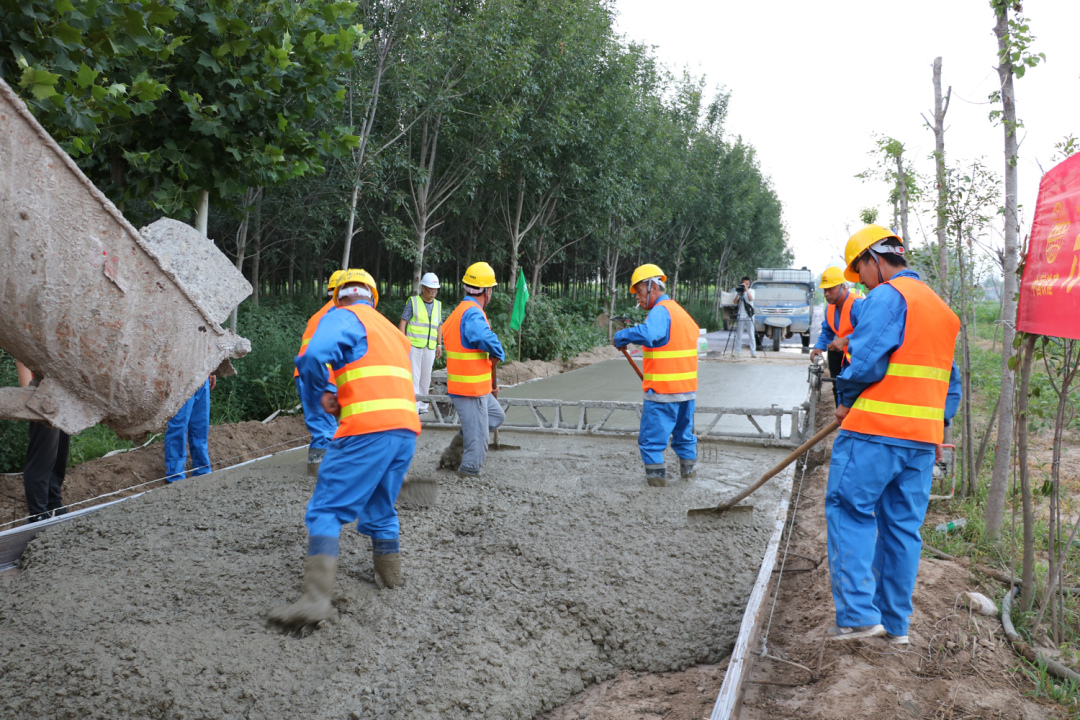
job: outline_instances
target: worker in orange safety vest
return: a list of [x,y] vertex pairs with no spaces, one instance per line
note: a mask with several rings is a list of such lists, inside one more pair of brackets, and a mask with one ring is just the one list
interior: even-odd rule
[[[347,270],[335,292],[335,306],[321,319],[305,353],[295,359],[310,404],[320,404],[326,412],[339,418],[338,429],[319,467],[318,480],[305,515],[309,536],[302,595],[298,602],[271,610],[270,620],[290,628],[317,623],[332,616],[331,598],[337,569],[339,536],[343,525],[356,520],[358,532],[371,537],[376,585],[391,589],[401,582],[399,520],[394,506],[413,456],[420,427],[413,388],[408,339],[375,309],[379,299],[374,279],[364,270]],[[327,391],[322,382],[328,364],[336,393]]]
[[[318,467],[337,428],[335,417],[323,411],[321,405],[310,407],[303,405],[305,394],[299,370],[294,368],[294,379],[304,412],[304,420],[311,437],[307,455],[307,476],[317,477]],[[328,293],[331,297],[326,304],[310,317],[302,336],[298,356],[304,355],[320,321],[330,309],[334,307],[333,293],[341,276],[346,271],[338,270],[331,274],[328,284]]]
[[630,292],[635,295],[639,306],[648,311],[647,319],[641,324],[618,331],[613,338],[613,344],[620,349],[631,343],[642,346],[644,403],[641,416],[638,443],[649,486],[667,487],[667,477],[664,453],[669,443],[679,459],[681,478],[693,477],[697,456],[693,422],[696,402],[699,328],[686,311],[665,293],[666,276],[655,264],[646,264],[637,268],[631,278]]
[[[850,360],[847,348],[849,336],[853,329],[853,317],[857,312],[856,308],[863,295],[856,289],[847,287],[842,269],[835,267],[829,267],[822,274],[819,285],[823,291],[827,304],[824,310],[825,319],[822,323],[817,342],[810,353],[812,362],[826,350],[830,375],[834,380]],[[839,405],[835,381],[833,387],[834,401]]]
[[833,445],[825,503],[830,578],[837,622],[825,635],[836,640],[881,636],[894,645],[907,645],[909,620],[922,545],[920,531],[928,505],[934,463],[940,457],[944,431],[960,406],[960,376],[952,357],[960,321],[947,304],[906,265],[903,241],[884,226],[870,225],[855,233],[847,242],[845,279],[863,283],[870,291],[861,302],[849,341],[851,361],[836,380],[839,396],[836,418],[842,427]]

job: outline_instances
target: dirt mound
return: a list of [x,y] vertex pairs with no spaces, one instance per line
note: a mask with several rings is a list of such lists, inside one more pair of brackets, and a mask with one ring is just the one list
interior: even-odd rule
[[480,479],[463,480],[433,469],[450,433],[423,432],[411,473],[440,478],[439,506],[402,513],[403,588],[376,591],[368,540],[345,527],[334,603],[340,618],[302,637],[264,626],[266,609],[297,596],[306,538],[302,515],[313,484],[304,474],[304,451],[173,485],[43,532],[27,549],[21,575],[4,579],[0,600],[0,705],[4,718],[89,717],[401,718],[405,719],[530,718],[563,702],[592,683],[610,680],[624,670],[663,672],[719,660],[730,651],[780,497],[767,487],[757,499],[758,512],[687,523],[686,508],[711,504],[728,491],[723,484],[783,455],[783,450],[722,449],[715,460],[699,464],[699,478],[653,489],[624,468],[639,461],[634,440],[512,435],[521,449],[491,453]]
[[[110,457],[99,458],[68,469],[63,487],[64,503],[71,504],[135,486],[143,486],[131,493],[164,485],[165,468],[163,448],[160,438],[148,446]],[[220,468],[307,443],[311,439],[300,416],[279,417],[266,424],[256,421],[219,425],[210,427],[208,443],[213,467]],[[27,515],[22,475],[0,476],[0,523],[23,518]],[[121,493],[111,499],[130,493]]]

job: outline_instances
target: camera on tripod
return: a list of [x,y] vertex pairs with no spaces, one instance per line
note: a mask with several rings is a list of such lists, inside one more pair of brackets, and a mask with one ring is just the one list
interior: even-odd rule
[[744,284],[740,283],[735,287],[734,291],[739,294],[744,294],[746,290],[746,286]]

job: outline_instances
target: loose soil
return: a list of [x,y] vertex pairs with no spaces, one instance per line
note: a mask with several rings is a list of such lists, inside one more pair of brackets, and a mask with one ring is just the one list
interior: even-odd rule
[[[107,500],[166,485],[162,479],[165,474],[163,448],[159,439],[146,447],[106,458],[99,458],[68,469],[63,487],[64,502],[69,506],[110,493],[118,493]],[[254,421],[211,426],[208,440],[212,465],[221,468],[308,443],[311,438],[300,416],[281,416],[266,424]],[[547,377],[619,356],[619,351],[610,346],[599,346],[579,355],[567,362],[530,361],[507,364],[499,369],[500,384],[510,385],[538,378]],[[21,475],[0,475],[0,525],[27,517],[27,510]],[[432,393],[445,392],[445,372],[433,382]]]
[[[490,453],[481,478],[465,480],[434,468],[450,432],[424,431],[409,475],[439,479],[438,506],[402,509],[403,588],[376,590],[368,539],[345,527],[334,602],[339,617],[311,632],[286,635],[264,624],[267,609],[298,596],[307,535],[302,518],[312,487],[302,450],[169,486],[44,531],[27,547],[20,574],[0,580],[0,714],[5,718],[447,718],[529,718],[558,706],[593,683],[604,683],[624,672],[668,672],[720,661],[730,652],[779,501],[779,491],[769,485],[755,497],[756,512],[688,522],[685,509],[716,503],[736,483],[783,457],[785,450],[712,445],[697,478],[654,489],[644,484],[634,439],[506,433],[506,441],[522,448]],[[677,475],[677,460],[669,452],[669,475]]]

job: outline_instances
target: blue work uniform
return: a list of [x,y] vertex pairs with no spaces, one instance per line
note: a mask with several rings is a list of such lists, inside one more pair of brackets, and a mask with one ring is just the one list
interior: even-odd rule
[[309,401],[314,395],[321,398],[322,392],[334,392],[335,386],[329,382],[328,377],[324,377],[321,389],[316,393],[305,393],[302,376],[296,376],[295,383],[302,406],[305,425],[311,435],[311,441],[309,447],[313,449],[323,449],[328,447],[337,429],[337,419],[332,415],[325,412],[320,404],[312,406]]
[[164,448],[167,482],[171,483],[186,477],[185,467],[187,458],[187,447],[190,446],[192,461],[192,477],[211,473],[211,464],[208,448],[208,434],[210,422],[210,395],[209,378],[205,383],[189,398],[168,423],[164,439]]
[[[920,530],[928,505],[935,455],[934,443],[841,430],[833,445],[825,503],[830,577],[838,627],[855,627],[882,624],[891,635],[906,636],[922,544]],[[859,316],[851,316],[855,329],[848,339],[852,360],[836,380],[841,404],[850,408],[867,387],[884,379],[893,352],[903,343],[908,304],[898,290],[884,283],[873,289],[859,304]],[[944,411],[944,422],[947,427],[958,410],[961,394],[960,375],[953,361]],[[907,269],[893,276],[920,279],[916,272]]]
[[[645,393],[638,438],[639,450],[642,461],[647,470],[665,468],[663,454],[669,443],[679,459],[691,461],[696,460],[696,449],[697,439],[693,429],[693,423],[696,401],[696,392],[673,394],[662,394],[650,389]],[[657,348],[668,344],[670,340],[671,322],[670,312],[659,303],[671,299],[664,293],[657,300],[643,323],[616,332],[613,337],[613,343],[620,348],[632,343],[647,348]]]
[[[462,426],[458,434],[462,439],[462,459],[458,469],[469,474],[478,474],[485,462],[488,448],[488,434],[501,426],[505,421],[505,412],[492,393],[476,396],[461,395],[449,393]],[[489,356],[501,361],[505,360],[505,351],[497,336],[491,328],[476,298],[467,294],[462,302],[473,304],[462,312],[459,326],[460,342],[463,349],[487,352]]]
[[[385,431],[339,437],[329,443],[326,454],[319,466],[318,480],[304,517],[309,534],[308,555],[337,555],[340,532],[344,524],[356,521],[358,532],[371,536],[376,554],[399,553],[399,521],[394,505],[415,451],[417,434],[409,430],[396,429]],[[367,331],[355,313],[335,307],[323,317],[304,354],[295,358],[305,394],[304,406],[321,407],[322,394],[327,390],[327,363],[336,371],[364,357],[368,350]]]

